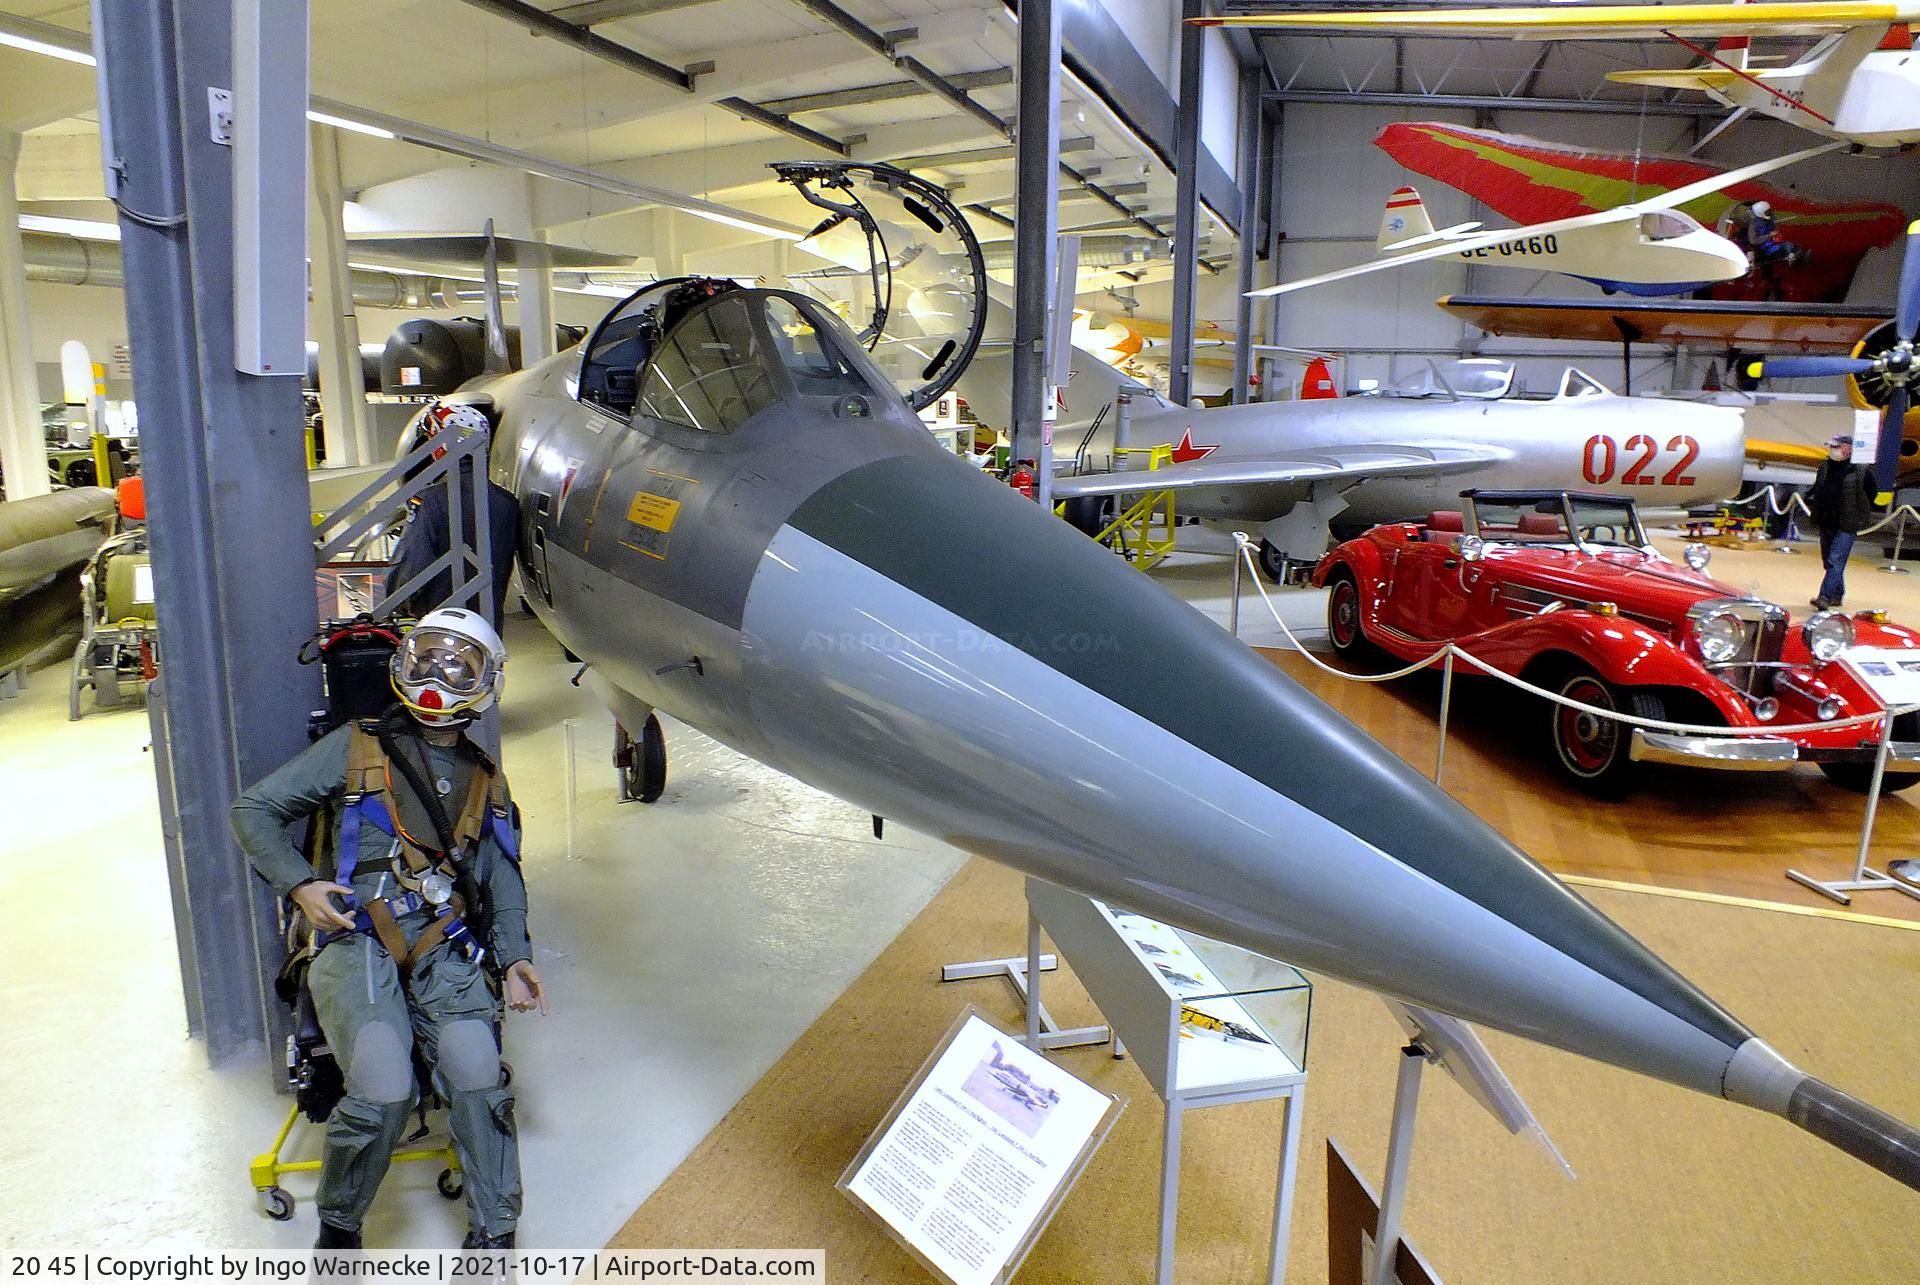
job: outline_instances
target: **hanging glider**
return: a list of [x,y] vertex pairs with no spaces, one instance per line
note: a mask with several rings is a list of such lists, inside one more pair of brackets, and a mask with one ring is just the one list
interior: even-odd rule
[[[1608,78],[1620,83],[1698,90],[1724,104],[1788,122],[1822,135],[1865,147],[1894,148],[1920,142],[1920,66],[1912,57],[1907,22],[1920,17],[1920,2],[1902,0],[1898,3],[1815,3],[1588,5],[1472,9],[1294,12],[1189,19],[1194,23],[1329,32],[1374,32],[1399,35],[1488,35],[1540,41],[1613,38],[1638,33],[1662,35],[1697,56],[1699,64],[1689,69],[1614,72]],[[1800,60],[1788,66],[1750,69],[1745,62],[1745,36],[1826,36]],[[1701,40],[1731,36],[1717,48]]]
[[[1434,232],[1422,212],[1410,238],[1388,243],[1398,200],[1410,209],[1420,205],[1418,194],[1408,187],[1390,197],[1382,238],[1383,257],[1365,263],[1249,292],[1250,297],[1276,295],[1413,263],[1457,256],[1484,263],[1487,251],[1507,251],[1497,262],[1563,271],[1635,293],[1677,294],[1745,275],[1750,265],[1744,251],[1678,211],[1678,207],[1725,188],[1839,148],[1842,144],[1828,143],[1711,176],[1654,196],[1592,213],[1514,228],[1479,233],[1469,224]],[[1524,259],[1512,256],[1516,245],[1526,252]]]
[[[1405,169],[1460,190],[1509,222],[1526,224],[1579,216],[1699,182],[1722,172],[1724,167],[1689,158],[1598,149],[1438,121],[1389,123],[1372,142]],[[1908,221],[1901,208],[1885,200],[1823,198],[1774,181],[1748,180],[1688,202],[1678,211],[1740,243],[1756,202],[1766,201],[1782,242],[1794,253],[1770,255],[1766,270],[1712,288],[1715,299],[1767,299],[1795,304],[1844,300],[1863,256],[1901,237]]]

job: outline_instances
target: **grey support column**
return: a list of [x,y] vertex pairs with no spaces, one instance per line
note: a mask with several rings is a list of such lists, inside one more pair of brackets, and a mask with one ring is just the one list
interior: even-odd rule
[[1173,256],[1174,269],[1169,361],[1169,398],[1182,406],[1191,399],[1196,291],[1199,200],[1199,140],[1202,105],[1202,41],[1205,30],[1187,21],[1204,15],[1204,0],[1182,0],[1182,22],[1179,28],[1179,87],[1175,145],[1176,210]]
[[1236,217],[1237,236],[1236,249],[1237,281],[1236,285],[1233,404],[1244,404],[1250,400],[1249,377],[1252,372],[1252,334],[1254,307],[1246,292],[1254,288],[1255,251],[1261,221],[1262,168],[1261,164],[1262,120],[1261,81],[1264,73],[1256,67],[1241,71],[1238,104],[1237,184],[1242,199]]
[[1051,443],[1046,440],[1051,424],[1047,364],[1049,315],[1054,289],[1058,218],[1059,74],[1062,24],[1054,0],[1022,0],[1019,7],[1018,114],[1016,125],[1016,172],[1012,452],[1014,459],[1036,461],[1035,499],[1044,505],[1051,504]]
[[[1284,137],[1284,106],[1275,103],[1269,120],[1263,113],[1263,131],[1266,143],[1262,167],[1267,217],[1268,284],[1279,284],[1281,277],[1281,172]],[[1266,343],[1276,345],[1280,343],[1280,296],[1267,296],[1266,301]],[[1273,400],[1280,396],[1275,375],[1281,364],[1271,360],[1266,363],[1267,374],[1263,379],[1261,400]]]
[[375,448],[360,356],[360,336],[343,222],[344,194],[340,169],[337,130],[317,123],[310,126],[313,207],[309,235],[313,305],[319,349],[320,394],[329,468],[374,462]]
[[[233,156],[210,136],[208,89],[231,86],[233,10],[230,0],[155,0],[137,5],[95,1],[93,30],[109,163],[118,173],[128,316],[139,406],[159,625],[164,644],[164,701],[179,834],[169,873],[188,912],[192,971],[182,980],[197,1002],[210,1062],[262,1057],[284,1027],[268,984],[281,953],[272,896],[248,869],[227,825],[236,793],[306,746],[305,716],[318,700],[318,673],[296,662],[296,649],[315,626],[314,555],[310,536],[299,380],[241,375],[234,369]],[[307,21],[302,0],[281,0],[280,19]],[[304,76],[288,76],[287,92],[304,95]]]
[[[520,327],[522,368],[529,367],[555,352],[555,327],[551,260],[541,252],[528,251],[516,260],[515,277],[516,319]],[[532,237],[542,242],[548,238],[546,232],[536,232]]]
[[4,498],[14,501],[49,492],[45,440],[40,421],[40,400],[26,288],[24,256],[17,201],[16,174],[21,142],[21,135],[0,129],[0,470],[5,474]]

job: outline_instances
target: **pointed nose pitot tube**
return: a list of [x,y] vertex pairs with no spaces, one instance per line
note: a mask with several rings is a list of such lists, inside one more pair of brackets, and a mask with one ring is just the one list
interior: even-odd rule
[[1424,776],[1226,632],[1079,533],[952,457],[930,450],[862,463],[819,488],[776,532],[754,575],[742,618],[743,702],[779,768],[871,810],[1023,871],[1294,964],[1565,1050],[1782,1116],[1905,1183],[1920,1189],[1920,1135],[1905,1124],[1799,1071],[1695,986]]

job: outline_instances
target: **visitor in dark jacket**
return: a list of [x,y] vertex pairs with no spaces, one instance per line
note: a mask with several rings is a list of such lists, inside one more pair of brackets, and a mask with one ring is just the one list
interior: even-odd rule
[[1821,464],[1807,499],[1811,513],[1819,532],[1824,577],[1811,605],[1821,611],[1841,607],[1845,592],[1844,573],[1858,533],[1867,525],[1872,515],[1873,481],[1870,468],[1852,463],[1853,444],[1850,435],[1836,435],[1828,442],[1828,459]]

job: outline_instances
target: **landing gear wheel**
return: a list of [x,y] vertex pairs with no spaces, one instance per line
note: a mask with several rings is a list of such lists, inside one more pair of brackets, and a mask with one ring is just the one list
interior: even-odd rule
[[[1830,781],[1850,791],[1865,795],[1871,786],[1873,763],[1823,763],[1818,766]],[[1920,710],[1895,717],[1892,738],[1896,742],[1920,739]],[[1907,789],[1920,782],[1920,773],[1888,770],[1883,773],[1880,792],[1884,795]]]
[[667,754],[663,731],[655,715],[649,714],[637,741],[622,726],[616,725],[615,766],[620,776],[621,801],[656,802],[663,794],[667,776]]
[[442,1170],[436,1180],[436,1188],[441,1196],[450,1201],[459,1200],[464,1193],[464,1176],[448,1167]]
[[1097,536],[1109,522],[1107,511],[1109,500],[1106,496],[1080,496],[1065,500],[1063,516],[1069,524],[1090,538]]
[[261,1212],[273,1220],[283,1222],[290,1220],[295,1212],[295,1202],[290,1193],[277,1186],[259,1190],[258,1195]]
[[[1595,798],[1618,800],[1630,793],[1638,776],[1638,764],[1631,760],[1632,726],[1556,703],[1548,707],[1548,730],[1557,763],[1577,788]],[[1580,667],[1565,675],[1557,689],[1560,696],[1597,708],[1655,720],[1666,718],[1663,698],[1645,689],[1617,688],[1589,670]]]
[[1344,569],[1333,572],[1328,581],[1327,630],[1331,647],[1337,656],[1350,662],[1370,662],[1376,655],[1376,649],[1365,637],[1361,620],[1361,597],[1354,576]]
[[1284,554],[1269,541],[1263,538],[1258,546],[1258,563],[1261,571],[1271,583],[1278,584],[1283,583],[1286,573],[1288,560]]

